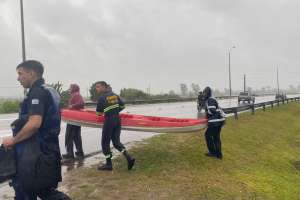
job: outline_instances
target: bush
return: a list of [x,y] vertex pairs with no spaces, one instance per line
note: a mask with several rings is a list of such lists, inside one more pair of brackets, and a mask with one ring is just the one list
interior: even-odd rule
[[123,88],[122,90],[121,88],[120,96],[126,100],[146,100],[150,98],[150,95],[140,90],[132,88]]
[[61,108],[64,108],[68,106],[68,101],[70,97],[70,91],[68,90],[63,90],[62,86],[64,86],[59,82],[58,82],[54,84],[50,84],[50,86],[54,88],[59,94],[61,98],[60,105]]
[[90,99],[95,102],[97,101],[100,95],[101,94],[97,94],[95,87],[96,85],[97,84],[93,83],[89,90],[90,94]]
[[0,103],[0,113],[15,113],[19,111],[20,101],[16,100],[8,100],[4,101],[1,105]]
[[62,91],[60,95],[61,96],[61,100],[60,104],[61,108],[64,108],[68,106],[68,102],[70,98],[70,90],[64,90],[66,91]]

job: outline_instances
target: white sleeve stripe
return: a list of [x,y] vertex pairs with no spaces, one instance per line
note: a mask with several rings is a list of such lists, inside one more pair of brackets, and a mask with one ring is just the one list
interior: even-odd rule
[[216,106],[208,106],[208,109],[213,108],[217,109],[216,108]]

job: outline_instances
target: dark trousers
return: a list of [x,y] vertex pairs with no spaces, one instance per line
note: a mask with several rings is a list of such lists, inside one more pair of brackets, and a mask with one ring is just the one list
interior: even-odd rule
[[121,120],[119,116],[118,115],[114,115],[114,116],[105,117],[105,119],[102,131],[102,136],[101,143],[103,154],[106,155],[106,156],[111,154],[110,145],[110,141],[112,141],[113,145],[118,151],[122,151],[125,149],[124,145],[120,142],[121,124]]
[[28,192],[24,192],[22,188],[18,182],[18,180],[17,178],[13,178],[11,183],[10,184],[13,188],[15,191],[15,200],[37,200],[37,196],[38,197],[43,200],[72,200],[67,195],[61,192],[56,190],[56,188],[51,188],[43,190],[39,192],[32,193]]
[[220,133],[221,131],[222,126],[210,126],[206,129],[205,136],[206,142],[208,150],[211,154],[213,154],[217,156],[222,156],[221,145]]
[[83,155],[82,141],[81,134],[81,127],[79,126],[68,124],[67,123],[65,138],[65,145],[67,154],[71,156],[74,156],[73,145],[74,142],[77,152],[77,154],[82,155]]

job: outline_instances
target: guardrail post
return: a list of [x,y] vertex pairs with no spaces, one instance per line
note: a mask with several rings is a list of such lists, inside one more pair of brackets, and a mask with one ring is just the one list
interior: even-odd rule
[[271,102],[271,108],[273,108],[273,102]]
[[265,111],[265,103],[263,103],[263,111]]
[[277,101],[277,106],[279,106],[279,100],[275,100]]
[[238,120],[238,114],[237,107],[234,111],[234,115],[236,120]]
[[289,103],[289,99],[286,99],[287,103]]
[[285,104],[284,98],[282,101],[282,104]]

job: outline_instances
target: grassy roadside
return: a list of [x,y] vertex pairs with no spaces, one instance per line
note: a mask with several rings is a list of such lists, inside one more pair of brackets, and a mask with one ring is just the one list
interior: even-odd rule
[[300,199],[300,172],[296,168],[300,160],[300,103],[290,103],[273,109],[267,108],[267,112],[259,111],[253,116],[248,113],[241,115],[238,121],[231,118],[227,120],[227,124],[222,131],[223,152],[224,156],[223,161],[205,157],[206,147],[203,135],[204,131],[187,134],[164,134],[149,139],[129,151],[137,158],[137,165],[135,170],[128,172],[123,158],[119,157],[114,160],[114,172],[97,172],[95,165],[91,168],[81,168],[68,173],[64,184],[69,190],[70,195],[76,200],[91,199],[194,199],[202,200],[231,199]]

